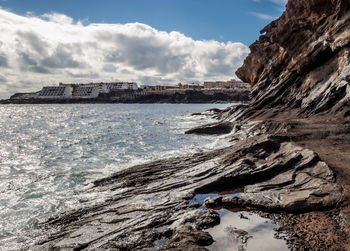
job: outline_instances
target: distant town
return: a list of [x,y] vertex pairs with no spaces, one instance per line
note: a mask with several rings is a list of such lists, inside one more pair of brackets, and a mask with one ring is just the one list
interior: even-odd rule
[[95,99],[101,96],[106,96],[106,94],[115,94],[112,96],[121,96],[130,94],[145,95],[152,93],[157,93],[161,92],[185,90],[216,90],[249,89],[251,85],[233,79],[229,81],[219,81],[205,82],[202,84],[184,84],[180,83],[176,85],[150,85],[140,86],[134,82],[129,82],[89,83],[85,84],[81,83],[67,84],[61,83],[57,86],[45,86],[39,91],[31,93],[17,93],[12,95],[10,99],[58,99],[62,98],[65,99],[76,98],[80,99],[84,98],[89,99]]
[[147,85],[141,86],[134,82],[112,82],[90,83],[59,83],[58,86],[45,86],[39,91],[27,93],[17,93],[11,96],[9,100],[4,100],[0,103],[68,103],[91,102],[109,102],[132,103],[190,103],[209,102],[207,103],[218,102],[249,101],[250,85],[233,79],[228,81],[209,81],[202,84],[185,84],[179,83],[176,85]]

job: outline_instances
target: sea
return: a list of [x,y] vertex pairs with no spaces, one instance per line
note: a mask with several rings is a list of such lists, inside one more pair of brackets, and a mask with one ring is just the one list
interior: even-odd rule
[[17,250],[24,249],[33,243],[36,239],[35,233],[38,229],[40,224],[50,217],[65,211],[79,207],[80,201],[88,199],[90,195],[84,192],[91,186],[93,181],[134,165],[160,159],[202,152],[222,146],[224,139],[216,136],[207,136],[185,135],[184,131],[199,125],[215,121],[207,116],[194,116],[190,114],[213,108],[225,108],[233,104],[49,104],[40,105],[0,105],[0,250]]

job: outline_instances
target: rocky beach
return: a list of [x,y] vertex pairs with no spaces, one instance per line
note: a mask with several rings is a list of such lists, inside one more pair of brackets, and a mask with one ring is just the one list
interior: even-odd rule
[[[289,0],[284,14],[264,28],[259,39],[249,47],[252,51],[236,74],[242,80],[252,85],[251,95],[252,99],[248,106],[236,106],[220,110],[211,110],[201,114],[218,119],[216,123],[193,128],[186,133],[226,135],[230,145],[212,151],[160,160],[131,167],[94,182],[89,192],[104,194],[104,199],[92,204],[87,201],[82,201],[79,209],[66,212],[56,216],[41,224],[42,238],[29,250],[206,250],[216,240],[206,231],[220,223],[219,209],[253,212],[272,220],[278,225],[279,238],[285,239],[290,250],[350,250],[350,244],[350,98],[350,2],[346,0]],[[243,230],[235,229],[230,232],[241,241],[249,244],[250,239]],[[204,195],[204,202],[193,200],[197,195]],[[269,243],[264,243],[264,248],[269,251]]]

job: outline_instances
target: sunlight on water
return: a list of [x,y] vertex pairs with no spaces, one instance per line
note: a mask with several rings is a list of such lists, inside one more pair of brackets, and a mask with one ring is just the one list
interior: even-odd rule
[[0,190],[1,194],[0,203],[0,250],[17,250],[31,243],[34,237],[31,230],[35,229],[39,222],[60,211],[73,208],[79,205],[79,199],[83,196],[82,192],[92,181],[132,165],[147,161],[193,153],[213,148],[220,143],[212,137],[201,137],[193,135],[184,135],[184,131],[198,125],[210,122],[207,118],[200,116],[188,116],[193,112],[200,112],[213,107],[220,108],[227,107],[227,105],[212,104],[206,105],[155,105],[96,104],[92,105],[0,105]]
[[[250,251],[261,251],[265,250],[274,251],[285,251],[289,250],[285,241],[280,239],[276,239],[274,235],[276,226],[273,222],[254,213],[241,211],[242,212],[233,212],[223,209],[218,211],[221,217],[220,224],[212,228],[207,230],[215,241],[211,246],[207,247],[209,250],[216,251],[218,250],[223,251],[241,251],[245,250]],[[266,249],[261,248],[266,246]]]

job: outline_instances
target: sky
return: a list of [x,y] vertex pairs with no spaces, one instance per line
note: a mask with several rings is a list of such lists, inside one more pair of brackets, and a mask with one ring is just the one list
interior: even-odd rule
[[200,82],[214,80],[228,80],[236,77],[235,72],[249,53],[249,45],[258,39],[260,30],[267,24],[281,15],[285,8],[286,0],[98,0],[59,0],[0,0],[0,98],[7,98],[15,92],[27,92],[40,90],[43,86],[56,85],[60,82],[69,83],[82,83],[108,81],[134,81],[140,84],[168,84]]

